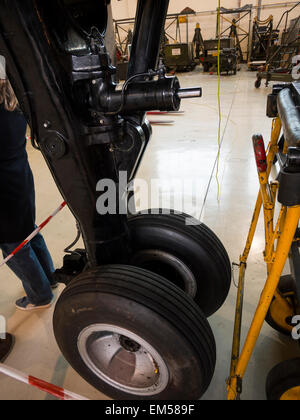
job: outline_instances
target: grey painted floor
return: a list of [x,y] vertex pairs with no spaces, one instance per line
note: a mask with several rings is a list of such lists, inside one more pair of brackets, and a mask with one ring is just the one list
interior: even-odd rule
[[[204,75],[199,69],[192,73],[179,76],[184,87],[199,85],[203,87],[203,98],[186,100],[183,104],[184,116],[171,117],[177,122],[172,126],[155,126],[153,138],[139,172],[139,178],[149,181],[153,178],[166,181],[160,195],[164,198],[168,196],[170,179],[183,180],[196,180],[196,190],[192,191],[186,190],[187,205],[193,214],[215,231],[226,247],[232,261],[237,262],[243,250],[258,190],[257,174],[253,156],[251,136],[259,131],[268,140],[272,122],[265,117],[266,97],[270,90],[263,87],[259,91],[254,88],[255,74],[242,71],[235,77],[222,77],[222,150],[219,170],[220,202],[217,198],[218,189],[214,171],[216,166],[218,117],[217,98],[217,76]],[[29,314],[16,311],[14,301],[24,294],[19,280],[4,266],[0,273],[0,313],[8,319],[8,330],[16,336],[16,346],[6,363],[10,366],[76,392],[92,399],[106,399],[103,395],[95,390],[76,374],[60,354],[52,332],[52,310]],[[249,367],[244,383],[243,400],[265,399],[265,380],[270,369],[279,362],[299,354],[299,350],[296,344],[274,332],[269,326],[265,325]],[[209,320],[217,338],[218,360],[214,378],[204,400],[226,399],[225,381],[229,372],[236,289],[233,285],[227,301],[223,308]],[[262,256],[264,241],[263,223],[260,224],[249,262],[246,291],[243,336],[250,324],[265,280],[266,272]],[[56,187],[40,154],[29,146],[28,150],[36,181],[38,222],[44,220],[62,201]],[[69,211],[65,208],[45,230],[44,234],[57,267],[62,263],[63,250],[75,237],[75,223]],[[42,392],[0,375],[0,399],[14,400],[51,399]],[[156,120],[170,117],[150,117]],[[57,295],[64,289],[60,285]]]

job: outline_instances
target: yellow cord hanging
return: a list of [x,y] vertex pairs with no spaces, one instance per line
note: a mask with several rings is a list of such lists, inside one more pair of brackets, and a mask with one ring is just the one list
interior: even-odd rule
[[221,40],[221,0],[218,0],[218,110],[219,116],[218,137],[218,149],[217,164],[216,177],[218,188],[218,202],[220,202],[220,192],[219,171],[220,160],[221,148],[221,128],[222,122],[221,101],[221,73],[220,62]]

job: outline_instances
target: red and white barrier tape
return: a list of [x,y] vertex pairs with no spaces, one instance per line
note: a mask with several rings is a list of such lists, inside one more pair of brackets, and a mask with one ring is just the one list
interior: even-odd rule
[[37,236],[40,231],[61,211],[66,205],[66,202],[63,202],[47,219],[32,232],[32,234],[27,237],[13,252],[0,263],[0,268],[4,265],[11,259],[27,244],[36,236]]
[[3,364],[0,364],[0,372],[10,377],[28,385],[30,385],[36,388],[62,400],[84,401],[88,401],[88,399],[75,393],[69,391],[63,388],[58,387],[54,385],[39,379],[23,373],[15,369],[9,367]]
[[[5,365],[0,363],[0,372],[6,375],[23,383],[30,385],[39,389],[62,400],[78,400],[87,401],[88,399],[79,395],[39,379],[23,373],[16,370]],[[4,265],[11,259],[27,244],[62,210],[66,206],[66,202],[63,202],[45,221],[41,224],[6,258],[0,263],[0,267]]]
[[[62,388],[56,386],[34,377],[25,374],[7,366],[0,363],[0,373],[2,373],[21,382],[28,384],[56,397],[62,400],[89,400],[84,397],[78,395]],[[7,263],[11,259],[27,244],[62,210],[66,206],[66,202],[63,202],[44,222],[37,227],[32,234],[27,237],[11,254],[0,264],[0,267]]]

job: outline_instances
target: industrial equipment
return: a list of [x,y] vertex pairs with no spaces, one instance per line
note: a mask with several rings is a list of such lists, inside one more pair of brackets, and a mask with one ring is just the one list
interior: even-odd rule
[[[121,23],[115,22],[115,30],[117,45],[116,50],[117,48],[117,58],[116,67],[117,71],[116,74],[116,78],[117,82],[126,80],[128,71],[129,61],[130,55],[130,51],[133,39],[133,34],[130,28],[124,29],[127,27],[122,25],[122,21]],[[125,38],[121,36],[121,32],[125,33]]]
[[279,30],[274,29],[274,19],[271,15],[267,20],[261,21],[256,17],[253,25],[252,46],[250,60],[248,65],[251,70],[256,70],[260,67],[266,64],[268,58],[271,51],[272,47],[277,46],[279,42]]
[[[190,42],[189,31],[189,15],[196,13],[188,7],[179,14],[173,14],[167,15],[161,45],[160,57],[168,70],[173,71],[193,71],[197,65],[195,58],[195,54],[194,41]],[[127,52],[126,47],[128,44],[128,36],[132,30],[135,23],[135,19],[122,19],[114,21],[115,27],[117,47],[122,51]]]
[[164,52],[164,64],[169,71],[190,71],[194,70],[197,65],[194,58],[194,48],[192,43],[186,44],[188,43],[178,44],[169,44],[165,45]]
[[[275,85],[272,94],[268,96],[267,116],[273,119],[271,139],[267,152],[262,135],[253,135],[253,142],[257,166],[260,188],[244,252],[240,259],[240,265],[239,280],[230,376],[227,383],[228,387],[228,400],[240,399],[245,374],[265,320],[274,329],[298,340],[300,339],[300,334],[294,334],[294,329],[300,319],[300,265],[299,242],[300,194],[300,115],[298,110],[300,103],[300,83]],[[240,352],[241,333],[246,270],[249,256],[258,224],[259,216],[263,209],[265,228],[265,249],[263,255],[266,263],[268,276],[254,317],[242,351]],[[300,392],[299,359],[278,365],[270,374],[267,381],[267,395],[269,399],[295,399],[300,400]],[[271,172],[276,156],[280,169],[280,174],[274,182],[270,178]],[[288,259],[290,263],[290,274],[283,277],[283,270]],[[279,217],[277,217],[277,201],[280,205]]]
[[[196,68],[197,64],[195,60],[194,41],[190,43],[189,30],[189,14],[196,13],[192,10],[188,8],[181,13],[183,14],[178,14],[167,16],[172,21],[165,26],[165,36],[169,42],[164,42],[162,55],[164,64],[169,71],[192,71]],[[175,26],[176,28],[176,34],[175,38],[170,35],[170,29]],[[182,25],[185,25],[185,41],[182,35]],[[201,32],[199,37],[201,42]]]
[[227,73],[227,76],[230,72],[231,73],[236,76],[238,69],[238,56],[237,52],[235,48],[232,49],[223,49],[220,53],[220,73]]
[[266,80],[266,86],[268,86],[270,82],[274,81],[281,82],[291,82],[295,79],[292,73],[295,66],[298,65],[298,60],[296,59],[300,51],[300,17],[291,20],[288,27],[290,13],[295,9],[300,6],[300,2],[285,12],[282,16],[277,27],[277,31],[283,19],[286,19],[286,25],[283,31],[281,41],[279,46],[275,46],[271,49],[266,63],[257,74],[257,79],[255,83],[255,88],[260,88],[262,80]]
[[195,53],[195,60],[200,60],[200,54],[201,50],[204,51],[204,42],[201,31],[200,25],[198,22],[195,29],[195,34],[193,40],[194,47]]
[[[145,114],[150,110],[178,111],[183,98],[202,97],[202,88],[181,89],[178,77],[168,77],[158,61],[169,0],[139,0],[127,78],[123,86],[118,90],[115,81],[116,68],[112,65],[111,56],[106,31],[109,20],[110,0],[0,0],[0,53],[6,59],[9,78],[32,130],[32,145],[41,151],[61,193],[78,223],[86,250],[71,252],[59,274],[67,286],[57,302],[54,315],[54,331],[57,342],[66,360],[90,384],[112,398],[121,399],[198,400],[207,389],[213,377],[216,360],[216,347],[213,333],[207,319],[223,305],[231,284],[231,266],[226,250],[213,232],[206,226],[194,220],[186,226],[186,215],[160,209],[131,215],[127,208],[132,196],[130,188],[153,132]],[[103,211],[102,203],[107,201],[107,190],[101,187],[102,180],[109,180],[114,192],[115,209]],[[125,186],[122,177],[126,173]]]
[[[237,60],[238,60],[236,50],[234,47],[234,40],[231,38],[222,38],[220,44],[220,64],[221,72],[225,72],[227,73],[232,72],[236,75],[238,63]],[[200,60],[203,65],[204,72],[216,71],[218,66],[218,55],[219,39],[213,39],[211,40],[204,40],[204,53],[201,57]]]
[[[237,50],[239,63],[248,62],[249,58],[250,45],[251,35],[250,37],[253,9],[253,4],[248,4],[242,7],[233,9],[228,9],[221,6],[220,13],[220,20],[222,24],[221,28],[219,28],[219,19],[217,15],[217,25],[216,38],[220,37],[223,38],[229,37],[233,39],[234,44],[233,47]],[[222,27],[225,22],[225,28]],[[248,30],[243,27],[247,26]]]

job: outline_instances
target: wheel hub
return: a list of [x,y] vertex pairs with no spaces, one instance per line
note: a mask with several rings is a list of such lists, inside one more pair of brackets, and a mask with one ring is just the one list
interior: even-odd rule
[[290,389],[284,393],[280,399],[283,401],[299,401],[300,399],[300,386],[298,386]]
[[117,389],[130,394],[145,396],[151,396],[161,393],[167,386],[169,382],[169,371],[164,361],[158,352],[147,341],[128,330],[115,326],[103,324],[98,324],[85,328],[78,337],[78,349],[81,357],[84,362],[93,373],[102,380]]
[[139,344],[125,336],[120,336],[119,340],[121,345],[125,350],[130,352],[135,353],[140,350],[141,346]]
[[176,279],[173,277],[178,277],[179,282],[178,286],[182,289],[193,299],[197,296],[197,282],[194,275],[187,265],[181,260],[172,254],[159,250],[143,250],[136,253],[131,264],[142,267],[161,275],[176,284]]

